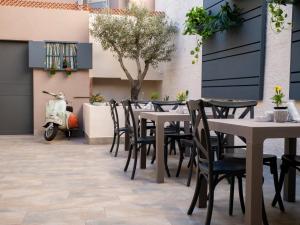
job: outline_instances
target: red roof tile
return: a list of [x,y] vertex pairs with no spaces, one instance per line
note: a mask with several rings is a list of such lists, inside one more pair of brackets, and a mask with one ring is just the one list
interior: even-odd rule
[[[74,3],[67,3],[51,2],[33,1],[35,0],[30,1],[18,0],[0,0],[0,6],[9,6],[20,7],[37,8],[52,9],[73,10],[83,10],[88,11],[92,13],[106,13],[120,15],[124,15],[129,13],[126,9],[103,9],[105,8],[98,9],[90,8],[87,4],[81,5]],[[153,15],[164,15],[164,13],[162,12],[152,12]]]

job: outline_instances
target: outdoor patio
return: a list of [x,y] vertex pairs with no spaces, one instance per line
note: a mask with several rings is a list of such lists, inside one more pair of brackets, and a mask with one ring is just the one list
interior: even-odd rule
[[[1,136],[0,141],[0,225],[7,225],[128,225],[154,224],[159,225],[174,225],[203,224],[206,214],[206,209],[196,209],[192,216],[187,216],[187,212],[194,190],[195,179],[190,187],[186,187],[186,163],[179,179],[174,176],[175,170],[171,170],[172,177],[165,180],[165,184],[156,184],[154,174],[154,166],[150,164],[150,159],[147,160],[147,170],[138,169],[135,181],[130,180],[131,169],[126,173],[122,172],[127,153],[123,151],[123,144],[120,148],[119,156],[115,158],[109,152],[110,145],[85,145],[85,139],[57,140],[48,144],[39,137],[23,136]],[[281,213],[279,209],[269,206],[274,196],[274,190],[270,173],[266,169],[264,189],[266,207],[269,223],[273,225],[299,225],[300,217],[299,210],[300,202],[292,203],[284,202],[286,209],[286,213]],[[217,188],[215,196],[215,203],[212,220],[213,225],[240,225],[244,223],[244,217],[241,212],[237,192],[235,196],[234,209],[234,216],[228,216],[229,185],[224,180]],[[170,158],[170,168],[176,168],[177,160]],[[298,190],[296,199],[300,199],[300,194]],[[296,187],[300,186],[300,182],[298,178]]]

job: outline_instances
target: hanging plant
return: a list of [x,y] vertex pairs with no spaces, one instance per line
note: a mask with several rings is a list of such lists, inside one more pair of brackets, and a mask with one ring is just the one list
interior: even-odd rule
[[286,22],[286,17],[287,19],[288,15],[283,9],[282,6],[286,6],[288,4],[294,4],[300,1],[296,0],[271,0],[268,8],[269,8],[269,12],[271,13],[271,28],[278,33],[279,33],[287,27],[285,26],[290,26],[291,24],[291,22]]
[[72,72],[72,68],[68,67],[66,69],[65,67],[65,72],[67,76],[71,76]]
[[[209,38],[217,32],[227,30],[232,27],[240,25],[243,21],[243,18],[241,18],[241,11],[235,4],[232,8],[227,1],[226,4],[221,6],[220,11],[215,15],[211,15],[211,11],[207,11],[202,7],[193,7],[186,15],[184,35],[197,35],[197,44],[195,48],[191,51],[191,55],[193,55],[195,59],[191,62],[194,64],[198,61],[200,49],[203,41]],[[202,39],[198,38],[201,37]]]
[[57,68],[55,64],[56,63],[52,63],[52,64],[49,71],[50,76],[52,76],[56,74]]

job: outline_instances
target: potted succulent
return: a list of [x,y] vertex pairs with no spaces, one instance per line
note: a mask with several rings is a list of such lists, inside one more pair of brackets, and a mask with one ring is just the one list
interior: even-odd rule
[[274,89],[275,91],[275,93],[273,97],[272,98],[273,102],[276,106],[274,108],[274,118],[275,122],[286,122],[288,119],[288,110],[286,106],[283,106],[284,101],[283,100],[283,99],[285,96],[283,92],[282,91],[282,87],[278,85],[276,85]]
[[176,100],[184,103],[185,102],[188,100],[189,91],[187,89],[186,91],[182,91],[178,92],[176,96]]
[[90,98],[90,103],[93,105],[101,106],[105,106],[107,104],[103,101],[105,101],[105,97],[104,96],[100,94],[95,94],[97,95],[92,95]]

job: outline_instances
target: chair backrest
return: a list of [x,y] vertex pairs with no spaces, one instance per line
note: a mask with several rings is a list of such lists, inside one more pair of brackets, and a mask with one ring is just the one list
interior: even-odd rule
[[[254,117],[254,108],[257,104],[257,102],[255,101],[241,101],[229,100],[225,101],[215,100],[209,100],[210,104],[212,105],[212,109],[214,118],[222,119],[226,119],[230,117],[235,117],[237,116],[238,119],[244,119],[249,113],[252,120]],[[238,117],[236,114],[238,109],[243,111],[241,113]]]
[[154,110],[157,112],[164,112],[167,111],[163,108],[167,106],[170,107],[171,107],[172,111],[173,110],[177,109],[179,105],[185,105],[182,102],[178,101],[153,101],[152,103],[154,107]]
[[119,118],[117,108],[117,102],[113,99],[112,98],[109,102],[110,107],[111,111],[111,115],[113,122],[114,126],[114,130],[116,131],[119,130]]
[[129,100],[125,100],[121,102],[123,103],[122,104],[124,109],[125,117],[125,126],[127,129],[128,134],[131,141],[135,143],[137,142],[138,134],[137,129],[133,112],[132,107],[132,102]]
[[131,103],[134,107],[136,109],[142,109],[142,106],[144,106],[148,104],[150,102],[148,101],[138,100],[135,100],[131,101]]
[[213,171],[214,153],[214,152],[211,145],[211,141],[210,132],[205,111],[205,108],[210,107],[212,106],[208,102],[201,100],[191,100],[187,103],[191,118],[192,126],[193,141],[195,146],[197,150],[197,155],[199,163],[203,163],[208,165],[209,173]]

